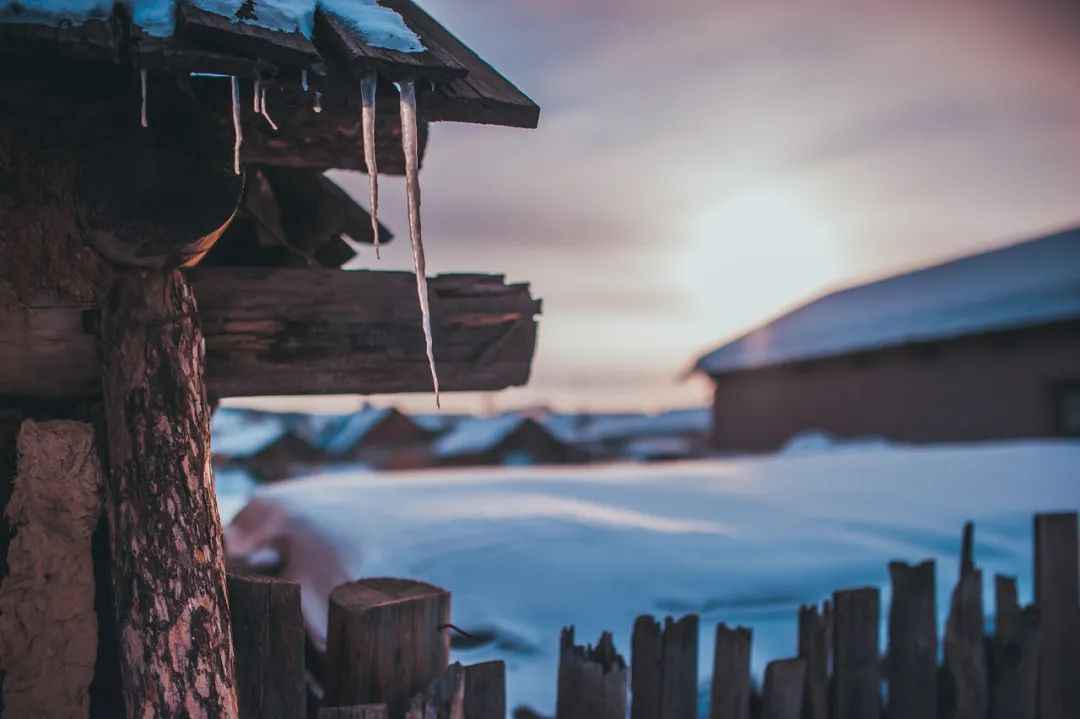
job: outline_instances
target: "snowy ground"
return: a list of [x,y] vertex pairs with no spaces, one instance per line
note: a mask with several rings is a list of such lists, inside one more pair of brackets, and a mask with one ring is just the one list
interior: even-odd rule
[[[711,669],[712,629],[719,620],[753,627],[753,669],[759,678],[765,661],[794,654],[797,606],[826,598],[835,589],[875,583],[883,588],[883,620],[888,606],[886,562],[938,559],[938,611],[943,616],[956,575],[961,525],[968,518],[976,520],[976,561],[983,567],[988,600],[995,571],[1019,575],[1022,601],[1031,598],[1032,513],[1080,508],[1080,442],[1024,442],[929,448],[905,448],[869,445],[819,450],[808,448],[775,456],[649,466],[631,465],[521,469],[477,469],[381,474],[340,472],[266,487],[227,530],[228,551],[245,553],[274,544],[290,558],[287,573],[305,582],[305,614],[314,627],[325,627],[325,592],[344,577],[394,575],[424,579],[453,591],[453,620],[466,629],[494,636],[492,643],[457,655],[466,664],[499,657],[507,662],[510,707],[524,703],[546,712],[553,710],[559,627],[575,623],[579,641],[594,641],[602,629],[614,630],[617,647],[629,658],[629,632],[636,615],[697,612],[702,616],[700,675],[704,687]],[[238,493],[244,482],[230,481]]]

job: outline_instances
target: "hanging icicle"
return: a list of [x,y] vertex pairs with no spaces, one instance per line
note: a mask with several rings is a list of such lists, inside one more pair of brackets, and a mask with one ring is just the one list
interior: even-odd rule
[[308,70],[303,68],[301,71],[301,88],[304,93],[309,92]]
[[322,113],[322,95],[321,91],[316,90],[314,96],[314,101],[313,108],[314,112],[318,113]]
[[243,138],[241,122],[240,107],[239,85],[237,77],[234,74],[230,79],[232,102],[232,114],[234,129],[234,171],[236,175],[241,175],[240,162],[240,154]]
[[148,128],[147,94],[147,69],[141,67],[140,71],[141,103],[140,120],[142,128]]
[[259,103],[260,113],[266,120],[272,129],[276,132],[279,128],[270,116],[267,107],[266,95],[267,91],[266,86],[262,86],[261,89]]
[[254,81],[253,98],[253,110],[255,114],[262,114],[262,108],[261,104],[263,95],[261,79],[256,78]]
[[378,215],[378,174],[375,141],[375,119],[377,84],[377,76],[373,73],[363,79],[361,83],[363,144],[364,158],[369,178],[370,211],[376,258],[380,259],[380,245]]
[[402,131],[402,140],[405,163],[410,236],[415,269],[418,295],[422,318],[422,325],[435,396],[436,407],[440,407],[439,385],[433,351],[430,313],[426,275],[426,266],[422,242],[420,212],[420,191],[418,175],[418,130],[415,86],[413,82],[400,82],[398,86],[400,101],[400,115]]

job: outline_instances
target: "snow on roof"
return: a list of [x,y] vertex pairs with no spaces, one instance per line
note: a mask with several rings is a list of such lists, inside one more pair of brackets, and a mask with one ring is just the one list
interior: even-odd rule
[[303,437],[314,445],[331,455],[341,455],[351,450],[372,430],[393,412],[393,408],[381,408],[367,407],[350,415],[314,416],[310,418]]
[[[254,0],[253,17],[237,17],[237,12],[243,4],[243,0],[189,0],[194,7],[229,18],[235,22],[288,33],[299,32],[311,39],[316,8],[336,14],[370,46],[406,53],[420,53],[426,50],[421,40],[406,24],[396,11],[379,5],[377,0]],[[112,15],[113,0],[0,0],[0,19],[13,22],[28,22],[58,25],[64,21],[79,26],[91,18],[106,19]],[[132,21],[152,37],[170,37],[175,30],[176,0],[120,0],[132,9]]]
[[999,330],[1014,329],[1080,317],[1080,228],[1074,229],[828,294],[788,313],[697,359],[696,368],[713,375],[734,371]]
[[496,446],[528,419],[518,414],[506,414],[500,416],[467,418],[457,423],[454,427],[435,442],[432,449],[437,456],[446,457],[485,452]]
[[669,411],[653,415],[643,414],[628,415],[598,416],[581,431],[581,439],[588,441],[606,441],[635,438],[675,436],[706,433],[711,425],[711,416],[709,408],[694,408]]
[[288,430],[287,424],[281,416],[273,414],[226,408],[220,408],[212,415],[211,426],[212,453],[235,459],[250,458],[285,435]]

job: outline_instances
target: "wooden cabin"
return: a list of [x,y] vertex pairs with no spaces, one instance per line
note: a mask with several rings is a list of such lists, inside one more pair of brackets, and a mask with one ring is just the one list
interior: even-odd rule
[[700,357],[696,366],[715,382],[712,443],[726,451],[774,451],[801,433],[816,432],[842,439],[873,437],[912,443],[951,442],[1080,436],[1080,229],[1074,229],[835,292],[814,300]]
[[490,465],[521,466],[543,464],[560,464],[584,461],[587,455],[559,437],[547,428],[532,418],[516,414],[507,414],[494,417],[479,417],[462,420],[432,444],[431,453],[433,463],[446,466]]
[[[268,716],[238,697],[237,674],[209,437],[210,401],[224,397],[278,394],[426,392],[432,385],[414,274],[401,272],[346,272],[337,268],[352,255],[343,235],[364,243],[391,236],[322,173],[332,167],[409,176],[414,189],[430,122],[451,121],[535,128],[540,108],[412,1],[272,3],[265,0],[0,3],[0,131],[0,483],[4,514],[0,529],[0,664],[4,673],[0,698],[5,716]],[[540,305],[524,284],[507,285],[500,276],[459,274],[431,278],[428,288],[434,354],[443,391],[500,389],[527,381]],[[415,42],[414,48],[387,44],[355,9],[378,14]],[[362,107],[368,107],[374,139],[365,138]]]

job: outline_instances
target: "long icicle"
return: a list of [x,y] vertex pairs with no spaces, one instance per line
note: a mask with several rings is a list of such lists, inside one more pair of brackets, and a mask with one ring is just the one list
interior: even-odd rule
[[234,171],[236,175],[241,175],[240,162],[240,153],[243,139],[243,135],[241,123],[239,89],[239,85],[237,77],[234,74],[230,79],[232,102],[232,114],[234,129]]
[[262,90],[262,84],[260,79],[256,78],[254,81],[253,98],[253,112],[258,115],[262,113],[261,100],[263,95]]
[[279,128],[268,113],[266,97],[267,89],[265,85],[261,86],[260,101],[259,99],[260,107],[260,113],[266,120],[272,129],[276,132]]
[[436,407],[440,407],[439,385],[433,352],[433,347],[425,261],[421,233],[420,208],[420,190],[418,176],[418,150],[417,109],[414,82],[402,82],[398,84],[400,102],[400,114],[406,175],[406,183],[409,217],[409,227],[416,277],[418,297],[422,316],[422,326],[425,339],[427,356],[432,377],[436,403]]
[[148,128],[147,94],[147,68],[140,68],[141,103],[140,120],[142,128]]
[[378,215],[378,174],[375,143],[375,120],[377,81],[377,76],[373,73],[363,79],[361,85],[363,144],[364,158],[369,178],[370,210],[374,245],[377,259],[380,259],[380,245]]

